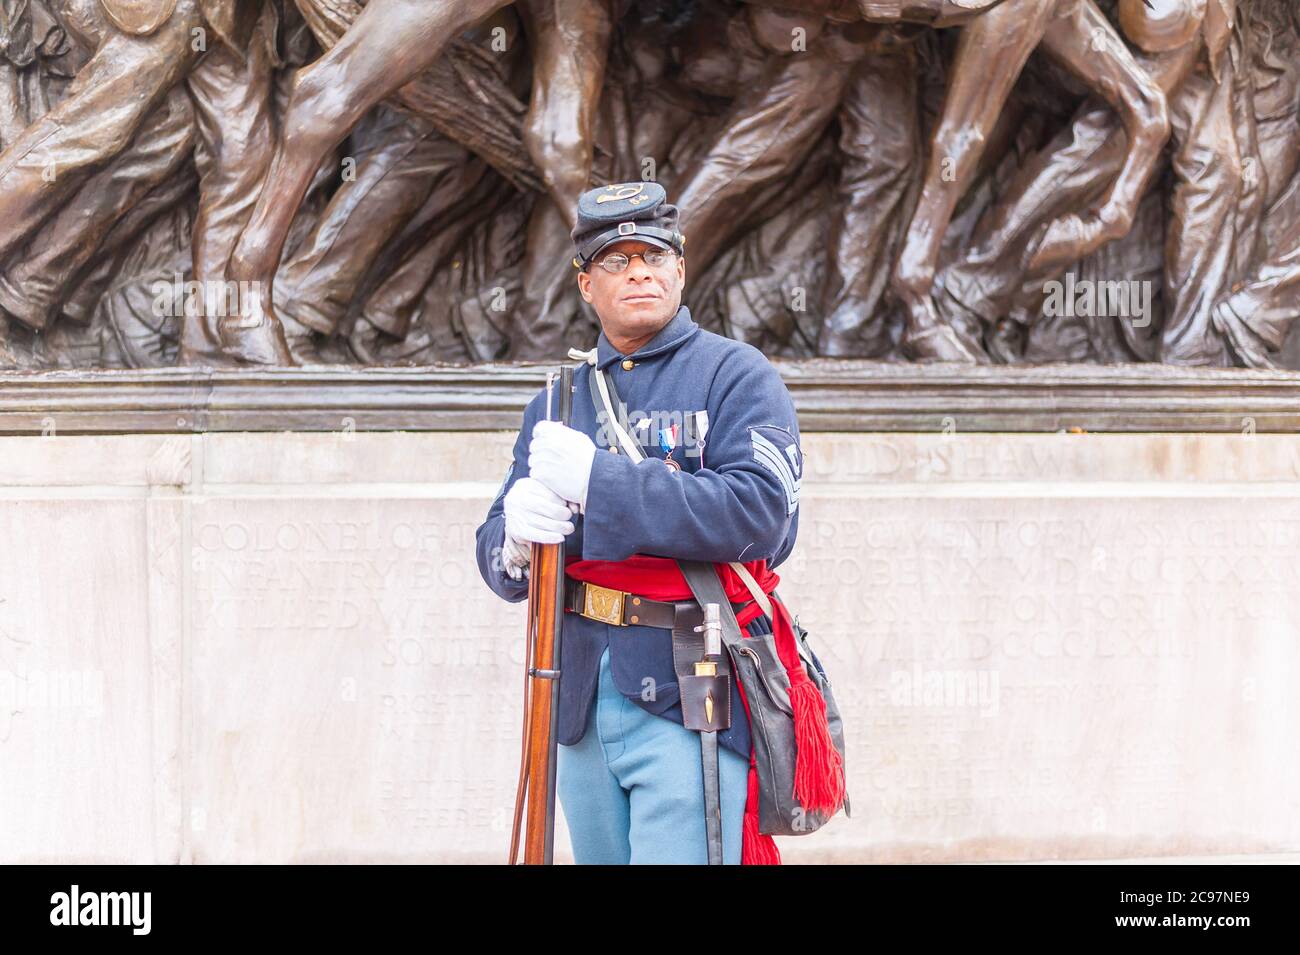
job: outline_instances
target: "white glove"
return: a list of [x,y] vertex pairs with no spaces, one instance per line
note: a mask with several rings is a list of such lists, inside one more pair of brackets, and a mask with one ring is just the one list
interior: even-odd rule
[[501,557],[503,570],[514,580],[519,581],[529,575],[528,567],[531,560],[531,545],[527,542],[521,541],[506,533]]
[[522,575],[522,569],[531,559],[531,543],[553,544],[560,543],[575,529],[567,503],[534,477],[529,476],[516,481],[503,500],[503,511],[505,518],[505,540],[502,553],[503,565],[510,576],[518,581]]
[[529,473],[565,501],[577,503],[580,509],[585,510],[589,482],[596,451],[595,443],[586,434],[554,421],[538,421],[535,426],[529,448]]

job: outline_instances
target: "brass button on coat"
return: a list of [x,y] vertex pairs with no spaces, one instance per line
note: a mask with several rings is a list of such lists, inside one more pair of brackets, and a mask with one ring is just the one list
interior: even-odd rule
[[622,368],[625,370],[631,370],[634,366],[634,361],[630,359],[625,359],[622,363]]

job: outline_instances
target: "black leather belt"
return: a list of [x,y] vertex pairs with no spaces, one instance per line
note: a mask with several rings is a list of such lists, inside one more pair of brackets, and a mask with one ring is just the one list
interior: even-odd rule
[[657,601],[567,577],[565,610],[615,626],[639,625],[671,629],[674,625],[676,606],[673,602]]
[[[675,626],[677,603],[658,601],[567,577],[565,609],[588,618],[616,626],[638,625],[671,629]],[[749,602],[731,605],[738,611]]]

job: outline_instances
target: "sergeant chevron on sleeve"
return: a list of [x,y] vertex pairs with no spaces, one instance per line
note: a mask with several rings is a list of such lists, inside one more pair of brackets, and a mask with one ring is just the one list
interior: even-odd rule
[[[558,723],[557,790],[578,864],[699,863],[715,860],[717,828],[726,864],[780,862],[772,834],[799,834],[806,829],[777,815],[805,813],[810,832],[846,804],[842,730],[820,663],[774,589],[796,539],[804,464],[794,403],[778,371],[756,347],[702,330],[682,301],[686,263],[677,212],[658,183],[635,182],[602,186],[580,196],[573,235],[579,291],[600,319],[601,333],[591,351],[569,351],[578,361],[570,427],[548,419],[545,388],[528,403],[505,478],[476,536],[481,577],[500,597],[516,603],[527,598],[531,543],[564,543],[566,589]],[[691,627],[704,613],[678,561],[713,565],[739,629],[716,671],[723,683],[698,682],[703,637]],[[770,697],[789,697],[782,714],[784,739],[773,742],[750,717]],[[696,685],[708,699],[697,711]],[[789,779],[779,775],[788,749]]]

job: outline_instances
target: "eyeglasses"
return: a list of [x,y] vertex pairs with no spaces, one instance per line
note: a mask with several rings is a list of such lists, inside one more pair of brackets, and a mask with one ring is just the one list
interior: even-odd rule
[[617,274],[626,270],[630,264],[631,258],[639,256],[650,269],[660,269],[668,266],[675,257],[675,253],[669,250],[651,249],[643,252],[634,253],[630,256],[620,252],[613,252],[604,256],[596,263],[608,273]]

